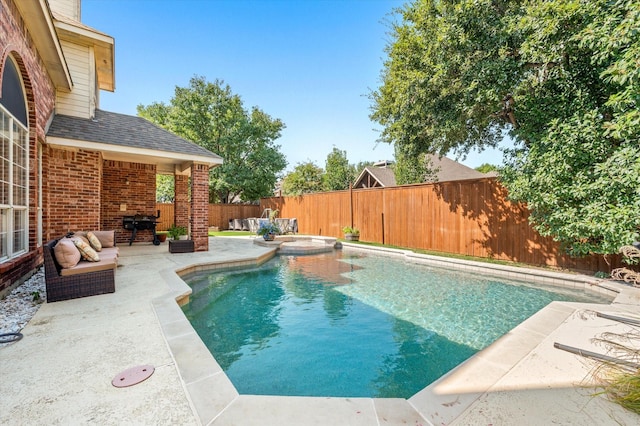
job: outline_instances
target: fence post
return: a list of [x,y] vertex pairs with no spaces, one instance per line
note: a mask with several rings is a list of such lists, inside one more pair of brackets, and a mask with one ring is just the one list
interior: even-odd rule
[[353,191],[352,184],[350,181],[349,185],[350,205],[350,225],[353,229],[354,224],[353,217]]

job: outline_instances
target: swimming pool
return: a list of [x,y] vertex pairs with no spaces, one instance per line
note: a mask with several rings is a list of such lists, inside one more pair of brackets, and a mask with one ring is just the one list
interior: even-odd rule
[[350,252],[309,256],[278,256],[258,268],[192,275],[183,278],[193,289],[191,301],[183,310],[197,332],[241,394],[363,397],[409,397],[491,343],[553,300],[562,300],[607,303],[611,300],[595,294],[573,291],[559,287],[536,287],[520,282],[512,282],[411,264],[390,258]]

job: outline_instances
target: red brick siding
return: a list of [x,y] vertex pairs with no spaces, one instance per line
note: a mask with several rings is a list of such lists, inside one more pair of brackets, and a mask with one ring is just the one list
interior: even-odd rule
[[175,183],[175,218],[174,223],[178,226],[183,226],[189,228],[190,223],[189,214],[189,176],[183,175],[175,175],[174,185]]
[[[103,162],[102,199],[101,206],[102,216],[101,227],[106,230],[116,229],[116,238],[118,243],[128,242],[132,233],[123,229],[122,224],[123,216],[131,216],[137,214],[151,215],[156,213],[156,165],[114,161],[107,160]],[[136,242],[152,242],[152,231],[139,231],[136,236]],[[126,205],[126,211],[120,211],[121,205]]]
[[101,205],[100,192],[102,176],[102,159],[100,153],[82,150],[70,151],[48,147],[46,151],[45,190],[45,209],[49,223],[47,230],[47,239],[58,238],[70,231],[100,229],[101,221]]
[[[0,48],[1,56],[0,71],[9,55],[13,56],[16,61],[24,83],[28,105],[29,129],[33,140],[44,140],[46,124],[55,107],[55,89],[49,77],[43,61],[37,52],[30,35],[27,30],[24,22],[12,0],[0,0]],[[3,76],[0,72],[0,81]]]
[[0,264],[0,298],[4,297],[4,294],[10,290],[10,286],[17,286],[26,280],[36,270],[38,266],[42,264],[43,258],[41,249],[37,250],[31,251],[24,255],[6,262]]
[[208,166],[201,164],[194,164],[192,168],[192,174],[191,178],[192,184],[192,193],[191,214],[192,222],[191,237],[194,241],[195,251],[208,251],[208,225],[209,227],[208,210],[209,204],[208,200],[209,190],[208,192],[209,179]]
[[[55,101],[55,89],[49,77],[45,66],[34,45],[33,41],[13,0],[0,0],[0,88],[4,65],[10,56],[14,58],[23,80],[27,105],[27,114],[29,122],[29,235],[29,252],[25,255],[0,264],[0,294],[14,283],[21,281],[21,277],[28,274],[35,268],[42,263],[42,255],[37,246],[37,182],[38,165],[37,160],[37,141],[45,141],[45,130],[47,122],[54,109]],[[47,220],[45,210],[43,221],[46,230]]]

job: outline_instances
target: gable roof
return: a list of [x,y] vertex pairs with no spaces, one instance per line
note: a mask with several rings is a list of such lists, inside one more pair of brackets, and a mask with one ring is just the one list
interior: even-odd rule
[[396,185],[395,175],[393,169],[385,167],[366,166],[357,178],[353,186],[355,188],[387,187],[397,186]]
[[[450,159],[446,157],[439,157],[436,155],[430,155],[431,167],[436,170],[436,177],[435,181],[441,182],[470,179],[477,179],[487,177],[487,175]],[[395,174],[392,168],[371,166],[365,168],[358,177],[352,187],[356,188],[385,187],[396,186]]]
[[437,182],[484,178],[486,175],[476,170],[450,159],[446,157],[439,157],[436,155],[431,155],[432,167],[437,170],[436,172]]
[[64,115],[55,115],[47,132],[47,143],[58,146],[93,150],[102,152],[105,159],[150,163],[166,166],[165,171],[173,171],[173,166],[190,162],[204,163],[210,166],[220,165],[223,161],[221,157],[194,143],[181,138],[141,117],[109,112],[96,109],[94,119],[88,119]]

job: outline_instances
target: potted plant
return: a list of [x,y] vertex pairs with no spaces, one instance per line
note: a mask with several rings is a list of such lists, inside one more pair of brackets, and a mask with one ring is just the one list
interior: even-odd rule
[[280,234],[281,232],[280,228],[278,227],[276,223],[272,222],[268,222],[266,223],[262,223],[257,231],[257,235],[261,235],[265,241],[273,241],[276,235]]
[[168,235],[170,236],[172,240],[180,240],[180,236],[187,235],[187,231],[186,227],[182,226],[180,226],[172,225],[167,231]]
[[168,231],[157,231],[156,234],[158,241],[161,243],[166,241],[168,235]]
[[169,253],[185,253],[194,252],[194,240],[184,239],[181,238],[187,236],[187,228],[183,226],[178,226],[174,225],[167,230],[171,238],[169,242]]
[[349,226],[345,226],[342,230],[344,234],[345,239],[351,241],[359,241],[359,238],[360,232],[358,228]]

